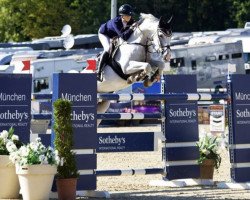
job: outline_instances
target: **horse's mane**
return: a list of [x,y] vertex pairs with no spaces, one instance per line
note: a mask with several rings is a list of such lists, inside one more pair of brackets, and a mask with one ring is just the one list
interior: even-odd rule
[[140,19],[143,20],[142,26],[140,26],[141,28],[150,29],[152,31],[154,31],[158,25],[159,19],[155,17],[151,14],[140,13]]
[[148,20],[153,23],[155,23],[159,21],[158,19],[151,14],[140,13],[140,15],[141,19]]

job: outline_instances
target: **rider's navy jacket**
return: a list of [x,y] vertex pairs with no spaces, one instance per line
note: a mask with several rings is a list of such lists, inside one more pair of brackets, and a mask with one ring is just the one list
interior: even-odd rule
[[133,30],[129,28],[134,22],[135,21],[131,18],[132,19],[128,22],[126,27],[124,29],[121,16],[118,16],[114,18],[101,25],[99,32],[103,34],[108,36],[109,38],[120,37],[126,41],[130,37],[133,32]]

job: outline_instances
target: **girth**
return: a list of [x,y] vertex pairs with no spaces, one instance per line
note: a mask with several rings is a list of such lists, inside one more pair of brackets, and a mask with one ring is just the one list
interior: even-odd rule
[[108,63],[108,65],[112,68],[114,72],[122,78],[122,79],[127,80],[127,78],[131,75],[124,74],[122,69],[119,63],[115,61],[112,57],[110,57]]

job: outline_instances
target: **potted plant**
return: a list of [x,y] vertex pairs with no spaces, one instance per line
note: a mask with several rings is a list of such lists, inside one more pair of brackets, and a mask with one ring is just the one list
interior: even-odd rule
[[218,169],[221,163],[221,158],[218,152],[218,138],[216,137],[205,135],[205,136],[201,138],[197,144],[197,145],[199,149],[199,155],[198,162],[200,165],[200,178],[203,179],[212,179],[213,177],[214,168],[217,169]]
[[54,126],[55,138],[54,143],[59,155],[62,160],[62,165],[59,165],[57,169],[56,181],[58,196],[59,200],[75,200],[76,196],[76,189],[77,179],[79,176],[76,163],[75,156],[72,150],[73,148],[73,131],[71,117],[71,108],[72,104],[70,101],[62,99],[58,99],[53,103],[54,109]]
[[9,157],[12,162],[16,165],[16,173],[18,177],[21,189],[21,193],[24,200],[36,200],[45,199],[43,200],[49,199],[50,194],[53,181],[55,175],[57,170],[57,166],[60,162],[57,152],[50,147],[45,147],[42,143],[40,138],[37,138],[35,142],[32,142],[22,146],[17,150],[11,152]]
[[10,131],[3,130],[0,134],[0,183],[4,183],[5,184],[1,184],[0,191],[0,199],[17,199],[19,196],[20,187],[19,185],[18,178],[15,172],[15,165],[9,160],[9,156],[11,152],[15,151],[20,148],[23,144],[19,141],[19,137],[16,135],[14,135],[14,130],[12,127],[8,130]]

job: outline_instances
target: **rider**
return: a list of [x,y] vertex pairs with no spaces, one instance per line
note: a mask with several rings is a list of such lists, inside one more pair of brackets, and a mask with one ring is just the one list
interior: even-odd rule
[[99,39],[104,49],[104,52],[102,53],[98,67],[97,74],[97,79],[102,82],[101,77],[101,73],[106,61],[108,60],[109,56],[110,40],[116,37],[119,37],[126,41],[130,37],[134,30],[135,25],[136,27],[135,21],[132,16],[134,15],[133,8],[128,4],[123,4],[119,9],[119,16],[116,17],[112,19],[101,25],[101,26],[98,32]]

